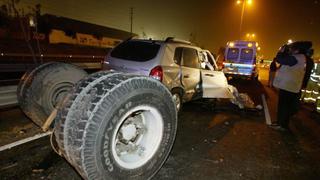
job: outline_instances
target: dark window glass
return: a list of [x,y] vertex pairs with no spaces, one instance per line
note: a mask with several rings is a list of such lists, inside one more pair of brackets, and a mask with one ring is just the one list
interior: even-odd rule
[[229,48],[227,54],[227,60],[232,62],[237,60],[239,56],[239,49],[237,48]]
[[152,59],[155,58],[160,48],[160,45],[152,42],[131,41],[128,41],[119,45],[112,50],[111,55],[113,57],[128,60],[142,62],[144,62]]
[[187,67],[196,68],[200,68],[199,61],[198,57],[197,50],[190,48],[184,48],[183,51],[183,63],[182,65]]
[[183,49],[182,47],[179,47],[175,49],[174,58],[175,63],[179,65],[181,64],[182,53]]
[[250,49],[246,48],[241,50],[240,61],[244,63],[250,62],[250,64],[253,59],[253,49]]
[[212,60],[211,56],[207,55],[208,60],[209,62],[213,67],[214,68],[215,68],[213,58]]

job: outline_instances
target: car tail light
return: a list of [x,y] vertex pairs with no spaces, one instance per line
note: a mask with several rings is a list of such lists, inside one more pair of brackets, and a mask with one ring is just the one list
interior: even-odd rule
[[153,68],[150,72],[149,76],[160,81],[161,83],[163,79],[163,70],[161,66],[157,66]]

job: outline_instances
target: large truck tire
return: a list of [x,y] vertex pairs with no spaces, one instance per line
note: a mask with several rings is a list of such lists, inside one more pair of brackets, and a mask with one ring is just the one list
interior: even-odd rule
[[50,63],[43,64],[30,71],[26,72],[22,77],[19,83],[17,90],[17,97],[19,105],[24,113],[36,124],[41,127],[54,108],[60,102],[75,83],[86,76],[88,75],[85,71],[78,67],[70,64],[55,62],[48,62]]
[[170,93],[161,83],[151,78],[114,72],[109,72],[105,71],[93,74],[78,82],[64,102],[56,118],[54,133],[60,153],[70,162],[84,179],[149,179],[159,170],[167,158],[170,152],[174,142],[177,126],[177,114],[175,106]]
[[18,102],[23,103],[24,103],[25,99],[23,99],[23,94],[25,93],[26,85],[31,83],[33,74],[36,72],[41,71],[41,69],[42,69],[51,64],[55,62],[49,62],[41,65],[40,65],[33,69],[26,71],[20,79],[17,89],[17,96]]

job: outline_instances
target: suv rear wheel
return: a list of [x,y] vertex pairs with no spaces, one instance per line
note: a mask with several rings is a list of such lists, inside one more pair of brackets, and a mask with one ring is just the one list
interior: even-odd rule
[[182,94],[180,90],[179,89],[175,89],[170,93],[172,93],[172,97],[176,107],[177,112],[179,113],[182,107]]

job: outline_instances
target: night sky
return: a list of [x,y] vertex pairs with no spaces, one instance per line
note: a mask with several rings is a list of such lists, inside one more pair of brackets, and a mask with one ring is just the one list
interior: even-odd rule
[[[239,29],[241,10],[241,6],[236,5],[236,0],[193,0],[195,1],[179,0],[112,0],[28,0],[20,0],[19,5],[26,8],[36,3],[42,4],[42,13],[47,13],[62,16],[120,29],[130,31],[130,8],[133,7],[133,31],[142,37],[158,39],[164,39],[169,36],[173,36],[181,39],[190,40],[202,47],[208,49],[213,52],[217,52],[220,46],[225,46],[227,41],[239,39]],[[245,10],[242,32],[244,36],[247,33],[256,33],[256,39],[259,43],[261,47],[261,53],[266,58],[272,58],[275,54],[278,48],[289,39],[298,40],[309,40],[313,41],[315,50],[315,55],[320,57],[320,0],[253,0],[252,6],[247,6]],[[6,2],[6,0],[0,0],[0,2]]]

